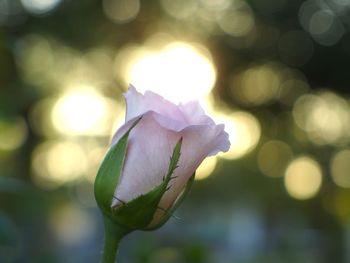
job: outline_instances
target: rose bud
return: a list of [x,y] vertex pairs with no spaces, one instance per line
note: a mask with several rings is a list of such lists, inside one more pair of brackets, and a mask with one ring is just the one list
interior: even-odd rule
[[212,119],[206,115],[198,102],[192,102],[176,105],[166,100],[160,96],[150,91],[146,91],[144,95],[136,91],[131,85],[125,95],[126,103],[126,115],[125,122],[117,131],[113,138],[111,146],[101,166],[95,181],[95,196],[98,204],[104,214],[104,216],[127,231],[131,231],[136,229],[147,230],[158,228],[167,221],[190,188],[196,169],[206,157],[214,155],[221,151],[227,151],[230,145],[227,134],[224,130],[224,124],[216,125]]

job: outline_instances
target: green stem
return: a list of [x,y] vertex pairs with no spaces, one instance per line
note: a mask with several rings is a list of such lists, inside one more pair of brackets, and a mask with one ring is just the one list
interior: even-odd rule
[[104,248],[101,263],[116,263],[116,257],[118,249],[119,243],[124,236],[130,232],[130,230],[124,228],[117,225],[110,221],[110,219],[104,216],[105,235]]

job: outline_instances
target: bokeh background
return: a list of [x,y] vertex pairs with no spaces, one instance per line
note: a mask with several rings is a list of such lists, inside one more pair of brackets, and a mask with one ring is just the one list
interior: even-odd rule
[[98,262],[103,238],[102,220],[93,197],[93,184],[97,169],[107,149],[112,133],[123,120],[125,107],[122,94],[132,82],[140,91],[153,90],[175,102],[198,99],[209,114],[219,122],[225,123],[232,145],[228,153],[207,159],[198,170],[197,179],[190,195],[176,214],[163,228],[154,232],[135,232],[123,240],[119,257],[121,263],[232,263],[278,263],[303,263],[350,262],[350,96],[350,0],[152,0],[0,0],[0,262],[63,262],[67,263]]

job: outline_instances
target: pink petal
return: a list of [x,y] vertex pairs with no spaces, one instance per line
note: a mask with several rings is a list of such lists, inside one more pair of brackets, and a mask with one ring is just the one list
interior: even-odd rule
[[127,108],[126,113],[126,122],[134,118],[150,111],[154,111],[160,114],[155,116],[160,125],[164,127],[175,131],[179,131],[190,125],[204,124],[215,125],[214,121],[209,116],[205,115],[205,112],[197,101],[192,101],[184,104],[176,105],[166,100],[161,96],[150,91],[146,91],[144,95],[136,91],[134,87],[130,85],[129,89],[125,94]]
[[180,132],[181,136],[183,140],[180,159],[178,165],[178,166],[173,175],[178,177],[171,181],[169,191],[163,197],[159,205],[164,209],[168,209],[174,202],[181,193],[186,185],[188,180],[193,174],[198,167],[207,156],[213,155],[220,151],[227,151],[230,146],[228,139],[228,134],[224,130],[224,125],[215,125],[211,126],[207,125],[194,125],[186,128]]
[[193,125],[200,124],[206,124],[213,125],[215,124],[213,120],[208,116],[205,113],[198,101],[191,101],[184,104],[180,104],[178,107],[182,112],[189,124],[195,124]]
[[[129,137],[127,153],[120,181],[116,189],[115,195],[121,200],[126,202],[148,192],[161,183],[167,171],[173,148],[180,137],[180,135],[170,130],[163,128],[155,119],[155,112],[147,112],[131,132]],[[134,122],[132,121],[125,124],[120,130],[125,131]],[[113,140],[114,144],[123,133],[118,131],[116,136]],[[113,205],[117,204],[118,200],[114,200]]]
[[[188,180],[206,156],[214,154],[220,151],[226,151],[229,147],[228,136],[223,129],[223,125],[191,125],[179,131],[166,128],[159,121],[159,119],[165,120],[165,117],[155,112],[150,111],[144,114],[143,118],[130,133],[128,148],[121,179],[115,193],[118,198],[126,202],[148,192],[161,183],[168,169],[170,158],[174,147],[180,137],[183,137],[183,141],[179,166],[175,171],[174,175],[179,177],[171,181],[171,188],[163,197],[161,201],[160,206],[165,209],[170,207],[182,191]],[[112,142],[115,143],[134,121],[133,119],[121,127]],[[113,205],[117,204],[118,200],[115,200]]]
[[130,84],[128,91],[124,94],[126,101],[126,122],[135,117],[143,114],[149,111],[153,111],[159,113],[164,116],[172,119],[178,122],[187,124],[187,122],[181,111],[179,110],[177,106],[169,101],[165,100],[164,98],[157,94],[150,91],[146,91],[144,95],[140,93]]

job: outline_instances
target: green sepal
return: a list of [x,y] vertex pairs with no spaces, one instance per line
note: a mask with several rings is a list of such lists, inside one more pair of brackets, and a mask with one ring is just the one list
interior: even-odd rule
[[188,181],[184,190],[180,196],[175,202],[169,209],[164,211],[164,215],[162,218],[155,226],[148,227],[144,230],[154,230],[159,228],[165,224],[169,219],[171,217],[172,217],[175,211],[181,204],[190,191],[190,190],[192,187],[195,177],[195,172]]
[[120,139],[120,140],[111,147],[107,153],[99,169],[95,180],[94,187],[94,192],[96,201],[98,205],[102,211],[105,215],[110,216],[111,214],[111,207],[116,187],[119,181],[123,166],[125,157],[128,140],[129,135],[131,131],[138,123],[142,117],[135,121],[127,131]]
[[123,203],[114,208],[112,214],[112,219],[125,227],[132,229],[139,229],[144,230],[150,224],[157,209],[160,201],[163,196],[168,189],[169,182],[174,179],[173,174],[177,166],[181,153],[182,137],[177,143],[173,151],[170,161],[167,173],[164,177],[162,183],[146,194],[141,195],[127,203],[123,204]]

